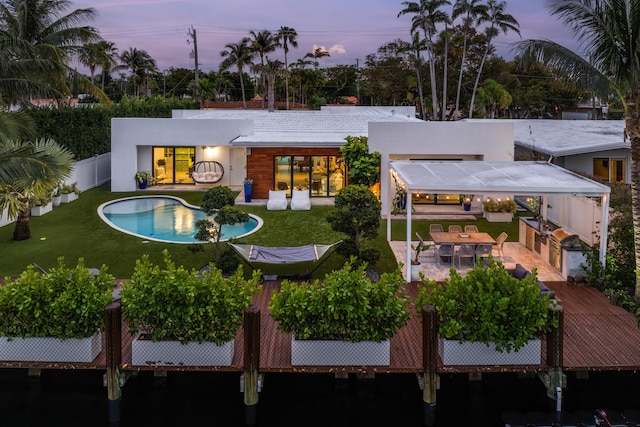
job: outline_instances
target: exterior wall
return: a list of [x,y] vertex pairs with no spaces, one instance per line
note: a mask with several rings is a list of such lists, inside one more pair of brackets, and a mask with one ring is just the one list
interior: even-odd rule
[[578,234],[582,240],[592,246],[598,245],[600,237],[601,229],[600,225],[602,217],[602,207],[598,202],[591,198],[578,196],[574,197],[562,196],[547,196],[547,218],[555,223],[568,228]]
[[631,170],[630,172],[631,159],[630,150],[619,149],[617,150],[611,150],[588,153],[578,155],[566,156],[564,158],[564,164],[562,166],[570,170],[578,171],[593,175],[593,158],[610,158],[625,159],[626,163],[625,183],[631,183]]
[[[144,170],[152,170],[152,146],[196,146],[196,161],[203,160],[208,160],[203,147],[211,147],[230,146],[231,141],[243,134],[251,134],[253,130],[253,120],[204,120],[132,118],[113,118],[112,123],[112,192],[136,191],[134,176],[137,171]],[[229,164],[223,163],[226,171]]]
[[247,157],[247,168],[246,166],[247,177],[253,179],[252,197],[258,199],[267,199],[269,190],[275,189],[274,164],[274,157],[280,155],[312,156],[327,155],[341,155],[339,148],[335,147],[321,148],[270,147],[268,148],[260,148],[252,147]]
[[383,215],[387,215],[393,194],[389,194],[389,160],[398,159],[429,159],[503,161],[513,161],[514,149],[514,122],[487,120],[485,121],[431,122],[400,123],[378,122],[369,123],[368,142],[370,151],[379,151],[381,155],[381,198]]

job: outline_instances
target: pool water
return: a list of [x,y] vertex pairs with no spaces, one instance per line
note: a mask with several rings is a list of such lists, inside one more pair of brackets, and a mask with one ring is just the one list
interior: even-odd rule
[[[194,238],[197,231],[196,222],[207,217],[199,207],[190,205],[178,198],[167,196],[145,196],[120,199],[105,203],[98,208],[98,213],[104,221],[112,227],[122,232],[150,240],[175,243],[205,243]],[[255,231],[261,227],[262,221],[259,217],[250,214],[249,222],[232,225],[223,225],[221,241],[242,237]]]

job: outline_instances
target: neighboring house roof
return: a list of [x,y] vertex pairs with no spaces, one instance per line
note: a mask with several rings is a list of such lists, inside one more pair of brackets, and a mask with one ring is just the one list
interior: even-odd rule
[[514,142],[516,146],[524,147],[539,152],[557,157],[618,149],[629,149],[629,143],[624,141],[624,131],[625,125],[623,120],[551,120],[538,119],[534,120],[514,120],[515,128]]
[[396,109],[369,107],[339,107],[337,111],[331,109],[319,111],[286,111],[278,110],[271,113],[265,110],[205,110],[188,118],[193,119],[247,119],[253,121],[253,133],[249,135],[239,135],[231,144],[238,146],[324,146],[344,146],[346,136],[368,136],[368,123],[373,122],[412,122],[421,121],[408,114],[401,114],[402,107]]

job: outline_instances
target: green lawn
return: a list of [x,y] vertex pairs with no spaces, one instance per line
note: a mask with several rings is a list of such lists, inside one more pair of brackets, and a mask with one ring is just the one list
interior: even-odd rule
[[[34,262],[46,269],[56,265],[58,257],[64,257],[66,265],[74,265],[79,257],[83,257],[87,267],[107,266],[110,273],[119,278],[129,278],[137,261],[143,254],[149,254],[152,261],[158,263],[162,260],[161,253],[163,249],[168,249],[174,261],[187,267],[199,269],[213,259],[214,248],[212,244],[206,244],[206,251],[194,253],[187,249],[188,245],[163,243],[148,241],[116,231],[103,222],[97,214],[97,206],[109,200],[136,195],[141,193],[111,193],[108,186],[102,186],[82,193],[77,201],[67,204],[63,204],[44,216],[30,218],[31,236],[29,240],[18,242],[12,240],[14,223],[0,228],[0,277],[17,276],[30,264]],[[345,237],[333,231],[324,217],[333,207],[315,206],[309,211],[267,211],[265,206],[249,206],[241,208],[264,219],[264,226],[258,232],[237,241],[268,246],[295,246],[313,243],[331,244]],[[395,259],[386,241],[386,221],[382,220],[378,239],[373,243],[383,256],[374,269],[380,272],[391,271],[395,266]],[[509,233],[509,240],[517,240],[517,220],[511,224],[493,223],[480,220],[474,222],[483,231],[488,231],[494,238],[502,231]],[[144,194],[163,194],[177,196],[194,205],[200,205],[203,192],[145,192]],[[341,256],[334,254],[317,271],[314,277],[321,277],[327,272],[338,268],[345,262]],[[266,267],[265,272],[275,274],[296,273],[304,271],[311,266],[300,265],[293,267]],[[392,240],[405,240],[405,221],[394,220],[392,224]],[[413,229],[426,238],[430,222],[425,221],[414,221]],[[451,222],[440,222],[445,227]]]

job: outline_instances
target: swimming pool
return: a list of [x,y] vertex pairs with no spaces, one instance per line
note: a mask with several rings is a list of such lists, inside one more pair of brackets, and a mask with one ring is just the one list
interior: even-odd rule
[[[197,231],[196,222],[201,219],[207,219],[206,215],[199,207],[190,205],[180,198],[169,196],[143,196],[119,199],[107,202],[98,207],[98,215],[111,227],[125,233],[149,240],[173,243],[206,243],[193,238]],[[221,241],[242,237],[257,231],[264,222],[257,216],[250,214],[249,222],[232,225],[223,225]]]

